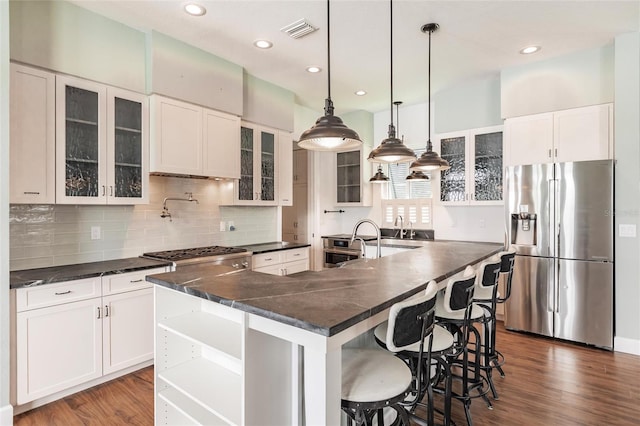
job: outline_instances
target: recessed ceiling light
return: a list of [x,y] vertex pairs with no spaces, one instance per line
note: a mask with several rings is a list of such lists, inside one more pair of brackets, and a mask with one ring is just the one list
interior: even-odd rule
[[184,8],[185,12],[191,15],[196,16],[201,16],[206,14],[206,9],[202,6],[198,4],[194,3],[189,3],[184,6]]
[[518,51],[522,54],[532,54],[537,52],[542,48],[539,46],[528,46]]
[[356,90],[358,91],[354,92],[357,96],[362,96],[366,95],[367,92],[363,90]]
[[321,68],[316,66],[310,66],[306,68],[307,71],[311,73],[319,73],[321,70]]
[[272,47],[273,45],[273,43],[267,40],[259,39],[261,40],[258,40],[254,41],[253,45],[261,49],[268,49]]

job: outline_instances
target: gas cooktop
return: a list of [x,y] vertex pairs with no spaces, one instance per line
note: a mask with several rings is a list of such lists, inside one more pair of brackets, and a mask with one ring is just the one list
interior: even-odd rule
[[206,257],[225,256],[235,254],[245,253],[248,251],[242,248],[218,246],[211,246],[207,247],[202,247],[183,249],[144,253],[143,256],[158,259],[172,261],[177,261],[197,258]]

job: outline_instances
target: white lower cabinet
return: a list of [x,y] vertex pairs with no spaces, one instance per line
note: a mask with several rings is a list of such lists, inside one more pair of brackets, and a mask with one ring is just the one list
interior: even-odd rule
[[153,284],[144,281],[144,275],[166,272],[164,267],[108,276],[76,280],[15,290],[15,403],[19,405],[48,397],[71,388],[153,359]]
[[309,270],[309,250],[307,246],[303,248],[284,250],[254,255],[252,259],[253,271],[282,276]]

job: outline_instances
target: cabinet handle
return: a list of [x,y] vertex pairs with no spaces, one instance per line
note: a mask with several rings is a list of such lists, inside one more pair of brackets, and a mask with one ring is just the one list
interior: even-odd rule
[[102,196],[106,196],[106,187],[104,184],[102,187]]
[[134,283],[141,282],[144,280],[142,279],[138,279],[136,280],[130,280],[130,283]]
[[293,224],[294,228],[297,228],[298,226],[297,220],[296,222],[295,220]]
[[551,149],[549,149],[548,152],[548,157],[551,158],[552,157],[551,153],[552,153]]
[[265,261],[270,261],[273,259],[271,258],[265,258]]
[[300,253],[297,253],[293,255],[295,257],[300,256]]
[[101,317],[101,308],[99,307],[97,307],[97,319],[100,319]]
[[105,305],[105,318],[108,317],[109,317],[109,306],[107,305]]
[[23,194],[28,195],[40,195],[40,192],[34,191],[26,191],[24,192],[23,193]]
[[297,234],[294,234],[294,241],[298,240],[297,239]]
[[61,295],[70,294],[71,292],[71,290],[66,290],[68,291],[60,292],[55,292],[54,295]]
[[555,153],[555,157],[559,156],[558,155],[557,148],[554,149]]
[[114,195],[113,186],[109,186],[110,190],[109,188],[109,195],[112,196]]

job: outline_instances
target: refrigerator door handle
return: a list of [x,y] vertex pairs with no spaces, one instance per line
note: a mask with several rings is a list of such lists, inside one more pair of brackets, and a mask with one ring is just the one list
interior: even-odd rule
[[554,294],[554,312],[556,313],[560,313],[559,309],[560,287],[559,281],[560,275],[560,263],[558,259],[553,260],[555,261],[556,266],[554,269],[554,277],[553,281],[555,289]]
[[556,185],[557,181],[552,179],[548,181],[549,201],[549,209],[548,213],[549,221],[548,236],[549,234],[548,248],[548,252],[550,257],[555,257],[557,254],[556,249],[555,228],[556,208]]
[[546,293],[547,301],[547,312],[551,313],[555,313],[555,292],[556,262],[553,258],[551,266],[547,271],[547,281],[546,279],[547,287]]

